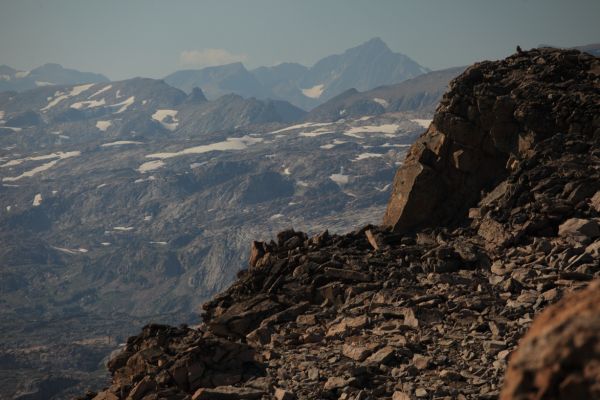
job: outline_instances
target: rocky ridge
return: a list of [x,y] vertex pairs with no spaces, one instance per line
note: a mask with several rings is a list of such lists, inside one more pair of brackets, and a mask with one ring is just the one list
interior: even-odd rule
[[[417,141],[395,179],[394,192],[382,227],[368,226],[344,235],[331,235],[326,231],[312,237],[289,229],[278,234],[276,241],[252,243],[249,267],[230,288],[204,305],[203,322],[199,327],[149,325],[108,363],[113,383],[101,393],[87,393],[87,399],[356,399],[490,399],[499,397],[509,357],[535,317],[543,308],[600,276],[600,59],[575,50],[533,49],[497,62],[477,63],[453,82],[426,134]],[[516,353],[503,398],[536,398],[510,391],[519,368],[532,368]],[[588,398],[581,385],[563,384],[572,399]],[[554,321],[549,311],[529,334]],[[597,343],[597,330],[585,338],[587,344]],[[583,376],[594,377],[593,361]],[[560,398],[560,393],[548,391],[546,398]],[[552,343],[563,343],[547,335]]]

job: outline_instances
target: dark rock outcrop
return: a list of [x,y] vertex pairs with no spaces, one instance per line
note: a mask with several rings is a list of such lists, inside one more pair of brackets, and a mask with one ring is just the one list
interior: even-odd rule
[[[404,164],[396,174],[392,195],[384,219],[384,225],[392,226],[396,232],[401,232],[442,224],[452,224],[464,219],[469,208],[476,205],[482,191],[490,191],[495,185],[524,164],[532,165],[535,145],[545,140],[552,140],[558,145],[568,141],[570,146],[579,146],[577,153],[587,153],[585,138],[598,140],[600,125],[599,115],[600,107],[598,88],[600,77],[600,61],[596,57],[574,50],[569,51],[544,48],[518,53],[499,62],[482,62],[471,67],[451,83],[450,89],[441,102],[429,130],[413,146]],[[551,139],[557,134],[570,135],[571,139]]]

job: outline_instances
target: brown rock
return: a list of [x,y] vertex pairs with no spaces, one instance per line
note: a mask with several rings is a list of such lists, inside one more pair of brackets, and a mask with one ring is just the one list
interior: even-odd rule
[[393,393],[392,400],[411,400],[410,396],[403,392],[397,391]]
[[365,233],[367,239],[371,245],[374,249],[375,250],[379,250],[380,248],[379,244],[378,244],[376,239],[371,230],[366,230]]
[[510,233],[506,231],[503,225],[494,220],[490,218],[485,218],[482,222],[479,227],[478,234],[486,240],[486,247],[489,248],[504,247],[512,238]]
[[119,400],[118,396],[111,392],[107,390],[108,391],[99,392],[94,398],[93,396],[93,400]]
[[343,355],[356,361],[360,362],[365,360],[368,356],[372,354],[372,350],[364,346],[353,344],[344,344],[343,349]]
[[501,396],[501,400],[524,399],[585,399],[600,398],[600,307],[600,281],[596,281],[586,289],[568,296],[556,304],[548,308],[538,316],[510,359]]
[[328,330],[326,334],[327,337],[346,336],[352,332],[363,328],[368,325],[369,321],[368,316],[362,315],[364,316],[352,317],[347,317],[343,319],[339,322],[331,325]]
[[283,389],[279,388],[277,388],[274,395],[276,400],[292,400],[296,399],[296,397],[293,393]]
[[230,386],[219,386],[221,387],[209,388],[202,388],[197,390],[192,396],[192,400],[245,400],[260,399],[265,394],[263,391],[251,388],[247,388]]
[[136,384],[128,395],[128,399],[135,400],[139,400],[143,397],[149,392],[155,390],[157,386],[154,380],[148,376],[145,376],[141,381]]
[[329,377],[331,378],[328,378],[324,385],[324,389],[327,390],[332,390],[344,388],[344,387],[352,385],[356,380],[355,378],[333,377]]
[[259,260],[264,256],[265,252],[265,247],[263,242],[253,241],[251,247],[250,257],[249,260],[249,264],[251,268],[255,267],[258,261]]
[[412,362],[415,367],[419,370],[423,370],[428,368],[431,362],[431,357],[423,356],[425,355],[415,354],[413,357]]
[[[450,225],[464,220],[469,209],[475,206],[480,199],[482,191],[489,191],[493,185],[515,172],[538,152],[536,145],[550,137],[568,132],[584,132],[591,138],[598,127],[596,116],[598,96],[592,93],[597,86],[594,75],[580,72],[598,62],[594,57],[565,54],[549,49],[536,49],[517,59],[511,57],[498,62],[483,62],[470,67],[450,85],[450,89],[444,96],[428,129],[412,146],[404,162],[395,175],[392,192],[384,218],[383,224],[401,233],[422,228]],[[576,95],[565,97],[555,95],[560,83],[561,75],[551,71],[557,66],[581,86],[580,98]],[[579,109],[591,110],[589,114],[582,116],[570,127],[565,117],[557,117],[556,113],[567,113]],[[570,150],[577,154],[585,153],[586,144],[576,145],[574,140]],[[547,60],[544,65],[532,63],[534,53]],[[574,200],[582,199],[583,194],[579,193]],[[563,63],[564,58],[572,57],[569,62]],[[540,74],[546,77],[540,80]]]
[[600,191],[597,191],[593,197],[591,198],[590,203],[593,209],[600,213]]
[[395,349],[390,346],[386,346],[373,354],[367,358],[365,362],[368,364],[385,364],[393,358],[395,354]]
[[600,227],[596,221],[576,218],[573,218],[566,221],[559,226],[559,236],[565,237],[576,236],[581,236],[589,238],[595,238],[600,236]]

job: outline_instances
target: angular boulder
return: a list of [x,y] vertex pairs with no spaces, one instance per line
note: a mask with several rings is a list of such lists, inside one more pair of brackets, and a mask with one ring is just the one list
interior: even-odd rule
[[535,319],[526,336],[522,339],[518,348],[511,356],[503,390],[501,396],[501,400],[563,399],[577,400],[600,398],[600,281],[595,281],[586,289],[568,296],[558,303],[548,308]]
[[[575,50],[567,51],[548,48],[541,48],[519,53],[498,62],[487,61],[475,64],[451,82],[449,91],[445,94],[427,131],[412,146],[401,168],[397,171],[383,223],[400,233],[427,227],[456,224],[465,220],[469,209],[477,204],[483,192],[489,191],[532,154],[535,144],[561,132],[576,132],[591,137],[597,128],[598,95],[595,89],[598,67],[598,58]],[[569,109],[580,109],[577,123],[563,115]],[[570,89],[577,88],[564,95],[565,81],[570,81]]]

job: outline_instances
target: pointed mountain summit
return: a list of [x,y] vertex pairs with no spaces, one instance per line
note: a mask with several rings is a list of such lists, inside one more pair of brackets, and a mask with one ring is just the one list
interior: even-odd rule
[[326,57],[315,64],[311,69],[310,74],[303,83],[305,87],[312,88],[322,84],[322,91],[318,97],[322,101],[332,98],[350,88],[354,88],[360,91],[368,90],[383,85],[398,83],[430,71],[403,54],[392,52],[386,44],[379,38],[374,38],[356,47],[346,50],[343,54]]
[[194,87],[186,100],[186,102],[191,103],[200,103],[208,101],[202,90],[198,87]]

